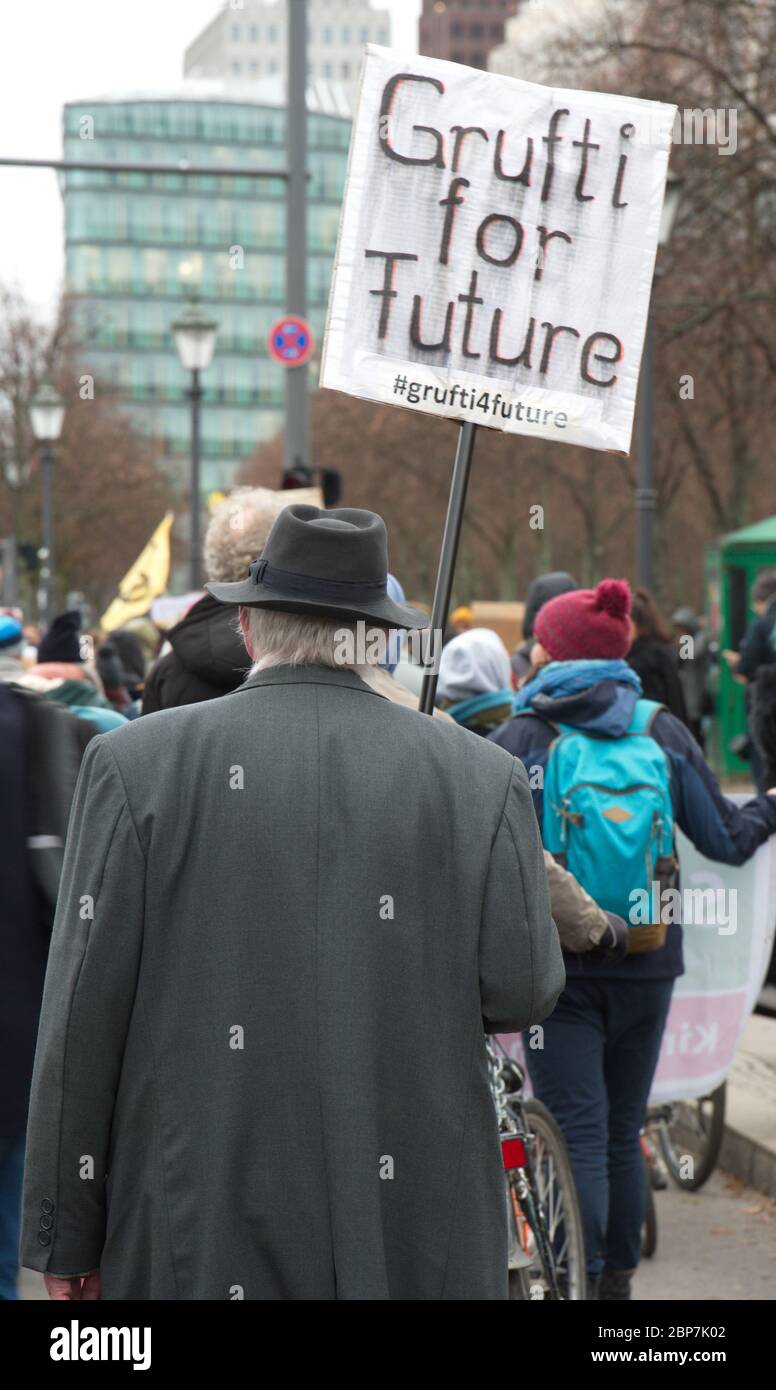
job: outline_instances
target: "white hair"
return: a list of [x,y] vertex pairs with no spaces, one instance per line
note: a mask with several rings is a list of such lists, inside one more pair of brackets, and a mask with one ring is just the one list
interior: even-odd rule
[[368,674],[369,664],[376,664],[376,660],[370,661],[368,646],[366,664],[356,663],[351,656],[363,650],[363,641],[358,645],[357,622],[335,617],[315,617],[306,613],[287,612],[266,608],[246,607],[247,627],[253,651],[254,663],[250,674],[275,666],[317,666],[352,670],[363,676]]

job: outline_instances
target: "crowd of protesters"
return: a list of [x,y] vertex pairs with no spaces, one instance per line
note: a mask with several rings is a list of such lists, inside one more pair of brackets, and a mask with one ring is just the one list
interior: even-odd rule
[[[52,1298],[226,1298],[238,1286],[247,1298],[506,1298],[503,1184],[483,1035],[543,1025],[544,1045],[527,1053],[532,1085],[562,1127],[583,1212],[589,1298],[629,1299],[640,1248],[645,1182],[638,1140],[674,983],[683,970],[681,925],[629,921],[622,822],[651,819],[660,888],[676,884],[675,826],[712,860],[741,865],[776,828],[776,576],[761,575],[754,598],[758,619],[731,665],[747,681],[758,795],[739,808],[723,796],[703,756],[711,647],[702,621],[686,606],[665,624],[650,593],[611,579],[585,590],[565,571],[542,575],[529,586],[517,651],[460,607],[442,649],[434,720],[417,714],[418,672],[406,658],[343,664],[335,636],[358,623],[378,632],[424,629],[429,619],[388,572],[385,529],[374,513],[293,506],[293,495],[241,488],[215,510],[204,541],[207,591],[167,633],[143,615],[110,634],[82,632],[80,612],[66,611],[41,635],[10,612],[0,615],[0,815],[3,833],[0,1004],[0,1298],[15,1298],[26,1134],[22,1263],[43,1272]],[[622,753],[633,733],[661,816],[632,799],[574,810],[569,792]],[[595,857],[605,860],[610,885],[596,878]]]

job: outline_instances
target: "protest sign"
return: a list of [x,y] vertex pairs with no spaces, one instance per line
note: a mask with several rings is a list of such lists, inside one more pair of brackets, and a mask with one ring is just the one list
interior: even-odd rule
[[322,362],[321,385],[372,399],[507,431],[628,454],[675,110],[674,106],[603,93],[550,88],[415,55],[406,56],[370,45],[367,50],[353,135]]

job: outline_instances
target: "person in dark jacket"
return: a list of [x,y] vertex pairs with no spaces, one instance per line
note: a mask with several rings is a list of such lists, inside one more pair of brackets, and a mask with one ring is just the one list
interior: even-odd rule
[[[645,1192],[639,1138],[674,982],[683,971],[681,925],[668,924],[664,945],[651,952],[603,962],[566,951],[567,985],[552,1016],[544,1023],[544,1048],[528,1053],[533,1087],[561,1125],[569,1149],[583,1212],[591,1297],[629,1299],[631,1278],[639,1260]],[[517,695],[518,713],[490,737],[519,759],[528,771],[539,825],[543,826],[543,783],[550,748],[560,723],[613,739],[626,733],[641,692],[639,678],[624,659],[630,645],[629,591],[623,582],[607,580],[595,589],[565,594],[544,605],[536,621],[532,664],[542,669]],[[758,796],[740,808],[723,796],[690,731],[668,710],[658,712],[649,731],[667,757],[675,821],[705,857],[735,866],[744,863],[776,829],[776,797]]]
[[671,619],[679,650],[679,675],[688,716],[688,724],[701,748],[705,748],[704,718],[714,708],[710,690],[710,679],[717,651],[716,644],[712,643],[703,621],[691,607],[684,605],[676,609]]
[[110,638],[100,644],[97,650],[95,660],[96,668],[112,710],[126,718],[130,717],[132,706],[132,699],[129,688],[129,677],[125,671],[117,648]]
[[764,665],[758,670],[752,689],[750,716],[750,729],[762,762],[763,780],[766,786],[776,786],[776,665]]
[[0,685],[0,952],[0,1294],[0,1300],[14,1300],[16,1295],[25,1134],[36,1038],[49,943],[62,866],[66,828],[83,752],[98,729],[15,682],[12,662],[13,642],[21,650],[22,628],[4,618],[0,632],[0,649],[4,654]]
[[[244,680],[247,667],[245,648],[232,613],[206,593],[168,634],[170,651],[162,656],[147,676],[142,703],[142,715],[220,697],[239,687]],[[293,491],[276,493],[264,488],[234,490],[214,512],[207,530],[204,549],[205,571],[210,582],[237,582],[246,577],[250,565],[262,551],[270,530],[279,512],[293,500]]]
[[573,577],[566,572],[550,572],[536,578],[530,585],[526,596],[523,620],[523,641],[518,649],[512,654],[511,661],[512,670],[519,683],[531,673],[530,653],[533,646],[534,623],[543,604],[562,593],[573,591],[578,587]]
[[133,632],[125,629],[117,629],[109,633],[108,639],[99,646],[96,657],[96,665],[107,695],[114,710],[128,719],[139,717],[146,675],[146,662],[141,642]]
[[52,622],[39,646],[37,663],[22,669],[20,658],[13,679],[38,693],[44,698],[69,707],[74,714],[97,726],[98,732],[106,732],[124,721],[103,692],[104,688],[98,660],[95,664],[90,658],[90,639],[84,640],[81,635],[82,613],[76,609],[59,614]]
[[132,698],[137,698],[142,692],[146,674],[146,661],[142,645],[137,635],[126,628],[118,628],[111,632],[109,639],[117,652],[126,679],[126,683]]
[[737,677],[752,681],[761,667],[776,664],[776,569],[770,569],[759,572],[752,589],[751,601],[756,617],[747,630],[739,653],[727,652],[723,653]]
[[80,663],[83,659],[81,640],[82,616],[79,609],[71,609],[55,616],[38,645],[37,664],[54,662]]
[[[747,629],[739,652],[724,650],[723,655],[735,679],[746,683],[746,707],[750,738],[749,750],[741,755],[751,758],[752,777],[757,791],[762,792],[767,784],[760,744],[753,731],[753,710],[756,686],[760,672],[776,664],[776,570],[770,569],[759,572],[751,592],[751,604],[757,616]],[[763,728],[762,712],[763,702],[761,698],[760,703],[761,711],[757,720],[761,733]]]
[[684,695],[679,675],[677,654],[674,649],[672,635],[664,623],[653,597],[647,589],[639,588],[633,594],[631,609],[633,640],[627,655],[628,663],[640,678],[643,696],[666,706],[677,718],[690,727]]

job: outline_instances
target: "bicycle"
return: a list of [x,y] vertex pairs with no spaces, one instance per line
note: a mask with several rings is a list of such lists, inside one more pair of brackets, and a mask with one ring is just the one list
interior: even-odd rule
[[509,1296],[511,1300],[585,1300],[587,1285],[582,1221],[570,1162],[563,1135],[548,1109],[536,1099],[523,1097],[525,1070],[505,1054],[493,1038],[486,1039],[491,1088],[497,1115],[504,1170],[509,1230]]
[[665,1165],[651,1134],[646,1127],[640,1133],[640,1145],[645,1171],[645,1211],[642,1232],[642,1244],[641,1251],[643,1259],[653,1257],[657,1248],[658,1238],[657,1213],[655,1195],[656,1191],[665,1190],[668,1184]]
[[655,1131],[665,1164],[672,1179],[682,1189],[695,1192],[701,1188],[716,1167],[724,1133],[727,1084],[723,1083],[712,1092],[694,1101],[683,1101],[651,1107],[648,1112],[648,1127]]

